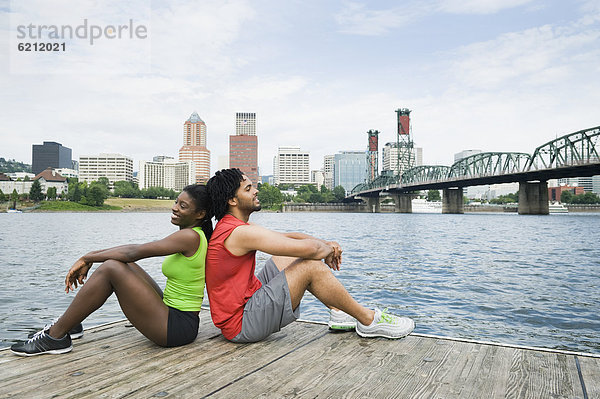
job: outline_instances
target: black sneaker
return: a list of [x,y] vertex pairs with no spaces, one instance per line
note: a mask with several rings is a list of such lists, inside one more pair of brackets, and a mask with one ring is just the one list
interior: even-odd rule
[[[78,323],[77,325],[70,330],[69,331],[69,336],[70,334],[72,340],[80,338],[83,336],[83,327],[81,323]],[[28,339],[32,339],[36,332],[30,332],[32,333],[28,334]],[[54,323],[47,325],[44,328],[44,330],[48,330]]]
[[32,338],[25,342],[12,345],[11,350],[14,354],[22,356],[32,356],[44,354],[60,354],[70,352],[72,349],[72,343],[69,334],[67,334],[63,337],[59,339],[56,339],[47,334],[48,328],[35,334]]

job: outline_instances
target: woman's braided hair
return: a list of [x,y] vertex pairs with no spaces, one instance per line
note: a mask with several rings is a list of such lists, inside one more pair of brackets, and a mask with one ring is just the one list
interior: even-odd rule
[[215,217],[218,220],[224,217],[227,212],[228,206],[228,200],[234,197],[237,191],[240,186],[240,182],[243,181],[243,173],[237,168],[233,168],[229,169],[225,169],[216,172],[214,176],[210,178],[207,183],[207,187],[212,203],[212,210]]

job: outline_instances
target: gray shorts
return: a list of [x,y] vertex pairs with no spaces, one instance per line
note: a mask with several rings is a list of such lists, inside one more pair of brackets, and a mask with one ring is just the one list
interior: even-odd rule
[[253,294],[244,307],[241,332],[230,342],[241,343],[256,342],[264,339],[299,318],[300,314],[300,305],[293,311],[289,289],[284,271],[279,271],[271,257],[265,264],[262,270],[258,273],[257,278],[262,282],[262,287]]

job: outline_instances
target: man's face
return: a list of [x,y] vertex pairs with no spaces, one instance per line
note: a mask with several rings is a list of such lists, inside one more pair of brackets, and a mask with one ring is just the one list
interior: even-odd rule
[[236,192],[235,198],[238,204],[237,205],[240,210],[248,211],[249,213],[261,210],[261,206],[257,196],[258,190],[251,184],[253,183],[244,174],[243,179],[240,183],[240,186]]

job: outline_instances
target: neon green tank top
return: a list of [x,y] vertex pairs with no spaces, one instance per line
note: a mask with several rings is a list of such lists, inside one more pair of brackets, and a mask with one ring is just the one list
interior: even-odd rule
[[167,278],[166,286],[163,295],[163,301],[166,305],[182,311],[200,311],[204,295],[205,279],[205,263],[207,248],[207,240],[200,226],[192,229],[199,234],[201,242],[195,254],[190,257],[187,257],[180,253],[173,254],[166,257],[162,265],[162,272]]

